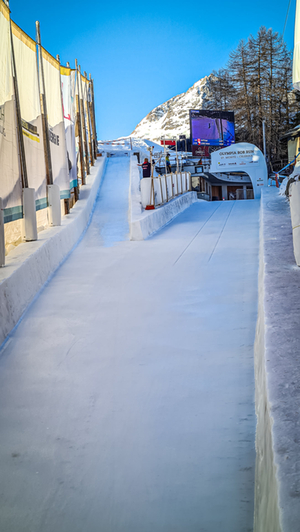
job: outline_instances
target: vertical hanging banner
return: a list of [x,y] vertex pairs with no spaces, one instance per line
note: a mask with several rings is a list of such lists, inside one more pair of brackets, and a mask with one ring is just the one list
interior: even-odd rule
[[85,121],[86,129],[87,141],[89,158],[90,164],[93,164],[93,162],[91,150],[92,146],[91,141],[91,126],[89,108],[89,82],[87,78],[83,76],[82,76],[83,98],[84,107],[85,115]]
[[67,157],[67,153],[65,131],[61,93],[60,76],[60,66],[58,61],[53,57],[42,47],[42,53],[45,87],[45,94],[47,106],[49,129],[49,134],[51,158],[52,167],[53,183],[59,186],[61,199],[70,198],[70,191],[69,168]]
[[77,186],[77,168],[76,155],[75,132],[75,71],[68,67],[64,67],[60,66],[63,104],[63,110],[65,130],[66,144],[68,163],[70,186],[72,188]]
[[79,91],[80,97],[80,102],[82,122],[83,141],[84,147],[84,152],[86,172],[88,174],[90,173],[89,164],[89,148],[88,144],[87,123],[87,119],[85,109],[85,80],[84,76],[80,73],[80,69],[79,72],[79,79],[80,93]]
[[12,73],[9,8],[0,0],[0,196],[3,199],[4,219],[5,224],[6,223],[23,217],[22,200],[22,187],[18,145],[15,103]]
[[29,187],[35,188],[36,204],[36,211],[47,207],[46,188],[46,171],[44,153],[42,122],[40,103],[36,57],[36,43],[28,36],[12,21],[12,26],[13,44],[18,84],[24,146]]
[[84,153],[83,132],[81,116],[80,93],[79,84],[79,72],[77,62],[75,58],[76,71],[75,84],[75,93],[76,111],[75,134],[76,145],[77,159],[77,174],[81,180],[81,185],[85,185],[85,176],[86,178],[85,169],[85,164],[84,162],[85,158]]

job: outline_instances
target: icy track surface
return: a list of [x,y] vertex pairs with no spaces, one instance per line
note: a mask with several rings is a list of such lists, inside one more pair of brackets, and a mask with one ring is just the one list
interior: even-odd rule
[[0,355],[0,458],[1,462],[0,493],[1,498],[0,531],[13,532],[247,532],[252,531],[253,515],[255,456],[255,425],[253,352],[257,307],[258,243],[259,201],[195,203],[162,231],[146,241],[132,242],[128,241],[128,182],[129,158],[110,159],[91,224],[84,238],[31,307]]

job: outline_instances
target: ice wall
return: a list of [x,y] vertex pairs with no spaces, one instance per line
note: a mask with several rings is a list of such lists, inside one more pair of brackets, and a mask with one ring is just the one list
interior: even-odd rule
[[255,365],[255,400],[257,420],[256,445],[255,500],[254,532],[281,532],[279,521],[278,497],[277,492],[278,489],[272,442],[272,419],[270,413],[270,407],[267,388],[265,361],[265,313],[264,300],[265,296],[264,285],[265,266],[264,259],[264,244],[263,209],[261,209],[260,230],[260,249],[258,314],[255,343],[254,349],[255,353],[254,361]]
[[259,310],[255,348],[256,403],[258,424],[256,441],[257,451],[254,530],[258,532],[299,532],[300,512],[300,363],[299,355],[300,337],[300,270],[295,264],[293,253],[292,232],[288,201],[278,194],[276,189],[270,188],[263,191],[261,203],[261,240],[259,290]]
[[22,243],[7,256],[5,267],[0,269],[0,346],[22,316],[28,306],[53,272],[58,268],[75,246],[86,227],[91,216],[101,181],[106,165],[106,157],[102,157],[91,169],[91,173],[87,178],[87,184],[81,189],[80,198],[68,215],[63,218],[61,226],[49,228],[40,233],[37,241]]

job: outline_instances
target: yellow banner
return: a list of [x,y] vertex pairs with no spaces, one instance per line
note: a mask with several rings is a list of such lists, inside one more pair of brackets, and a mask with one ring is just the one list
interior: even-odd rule
[[2,0],[0,0],[0,14],[1,12],[8,21],[9,19],[9,15],[10,11],[8,7],[6,6]]
[[60,71],[61,75],[70,76],[71,72],[71,68],[70,67],[66,67],[60,66]]
[[26,131],[23,130],[22,133],[23,131],[23,135],[24,135],[30,139],[35,141],[39,143],[40,142],[39,138],[33,135],[32,135]]
[[46,60],[53,66],[59,70],[60,66],[58,61],[42,47],[42,57]]
[[12,21],[12,29],[13,35],[14,35],[22,42],[28,46],[31,50],[36,51],[36,45],[35,41],[28,36],[23,30]]

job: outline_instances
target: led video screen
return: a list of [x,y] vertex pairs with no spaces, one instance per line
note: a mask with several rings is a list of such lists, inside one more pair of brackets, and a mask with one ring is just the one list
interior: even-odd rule
[[194,146],[228,146],[235,142],[234,113],[230,111],[198,110],[190,110],[190,124],[192,144]]

